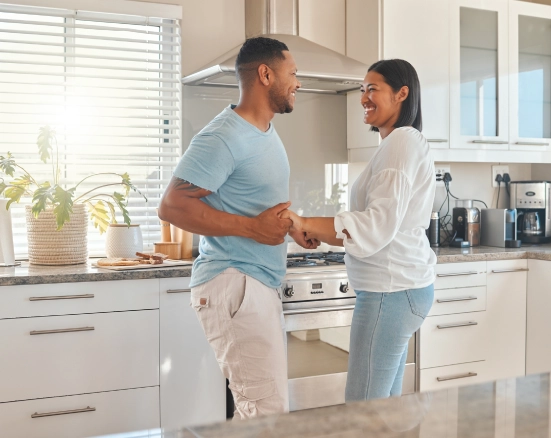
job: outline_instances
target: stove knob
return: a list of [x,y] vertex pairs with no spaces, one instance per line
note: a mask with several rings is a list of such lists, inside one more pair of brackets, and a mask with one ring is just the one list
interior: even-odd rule
[[294,287],[292,286],[288,287],[285,287],[284,290],[284,295],[285,297],[289,298],[293,297],[294,293]]
[[348,283],[341,283],[340,288],[339,287],[340,292],[344,293],[348,293],[349,291],[349,287]]

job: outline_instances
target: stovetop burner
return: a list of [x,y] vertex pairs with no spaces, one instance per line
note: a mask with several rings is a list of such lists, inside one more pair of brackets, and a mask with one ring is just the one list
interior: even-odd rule
[[292,253],[287,255],[287,268],[318,266],[324,266],[344,264],[344,258],[345,252],[336,252],[328,251],[330,252],[308,253]]

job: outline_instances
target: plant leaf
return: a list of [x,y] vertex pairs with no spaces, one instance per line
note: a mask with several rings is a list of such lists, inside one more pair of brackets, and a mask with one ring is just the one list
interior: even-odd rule
[[49,202],[53,204],[54,199],[50,182],[47,181],[40,185],[35,191],[32,200],[33,203],[32,208],[32,212],[35,217],[38,217],[39,213],[45,210]]
[[115,208],[112,202],[106,201],[105,201],[110,210],[111,214],[111,223],[114,224],[118,223],[116,219],[116,213]]
[[57,184],[54,188],[54,204],[55,202],[54,213],[56,218],[57,228],[58,231],[62,229],[63,225],[70,220],[70,214],[72,213],[73,199],[75,188],[65,190]]
[[0,156],[0,170],[9,176],[14,176],[15,168],[15,161],[13,158],[12,154],[8,151],[6,157],[2,156]]
[[124,185],[125,189],[125,197],[128,198],[130,190],[131,189],[142,196],[145,200],[147,202],[148,200],[146,196],[142,194],[140,190],[134,185],[131,182],[131,180],[129,174],[125,172],[122,176],[122,184]]
[[52,142],[55,138],[56,133],[54,129],[49,126],[44,126],[39,129],[39,135],[37,139],[37,144],[41,160],[42,160],[45,164],[50,157],[50,151],[53,151]]
[[11,204],[15,202],[18,203],[23,195],[26,193],[31,183],[31,179],[30,175],[27,174],[15,179],[8,188],[6,188],[4,193],[5,197],[9,199],[7,206],[7,210]]
[[7,187],[8,186],[4,183],[3,179],[1,183],[0,181],[0,197],[4,191]]
[[99,229],[100,235],[107,231],[110,222],[109,217],[108,211],[103,201],[99,199],[94,206],[91,202],[87,202],[88,209],[91,215],[91,219],[94,225],[94,227]]
[[124,221],[127,225],[131,225],[131,220],[128,212],[126,208],[127,204],[127,201],[123,195],[117,192],[114,192],[113,197],[115,202],[121,211],[123,216]]

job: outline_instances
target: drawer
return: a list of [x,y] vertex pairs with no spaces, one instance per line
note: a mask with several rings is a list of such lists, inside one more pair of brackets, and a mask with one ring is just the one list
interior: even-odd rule
[[431,391],[453,387],[475,384],[493,380],[489,371],[490,365],[485,361],[476,362],[439,367],[421,370],[420,375],[420,391]]
[[429,315],[430,316],[481,311],[486,310],[486,286],[480,286],[476,287],[447,289],[441,289],[435,290],[434,302]]
[[420,329],[420,368],[422,369],[485,360],[488,352],[488,328],[486,323],[487,317],[486,312],[477,312],[427,317]]
[[[0,428],[4,437],[17,438],[75,438],[120,433],[139,430],[143,431],[154,429],[158,432],[160,426],[159,413],[159,387],[119,391],[35,400],[0,404]],[[41,416],[53,412],[65,412],[65,414]]]
[[159,309],[159,279],[142,279],[137,280],[63,283],[32,285],[3,286],[0,295],[0,319],[24,317],[61,315],[118,311],[149,309]]
[[159,310],[144,310],[144,311],[91,314],[17,319],[0,321],[0,375],[0,402],[115,390],[159,385]]
[[435,269],[436,273],[436,278],[434,286],[435,290],[478,286],[486,286],[486,262],[482,262],[449,263],[445,264],[437,264]]

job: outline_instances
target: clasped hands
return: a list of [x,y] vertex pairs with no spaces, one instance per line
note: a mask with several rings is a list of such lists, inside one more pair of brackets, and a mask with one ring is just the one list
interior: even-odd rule
[[293,238],[297,244],[306,249],[315,249],[320,245],[320,241],[307,233],[303,228],[303,218],[287,208],[292,204],[289,202],[285,202],[277,205],[266,210],[254,218],[256,222],[255,227],[255,235],[254,240],[260,243],[271,245],[275,245],[283,243],[287,234]]

